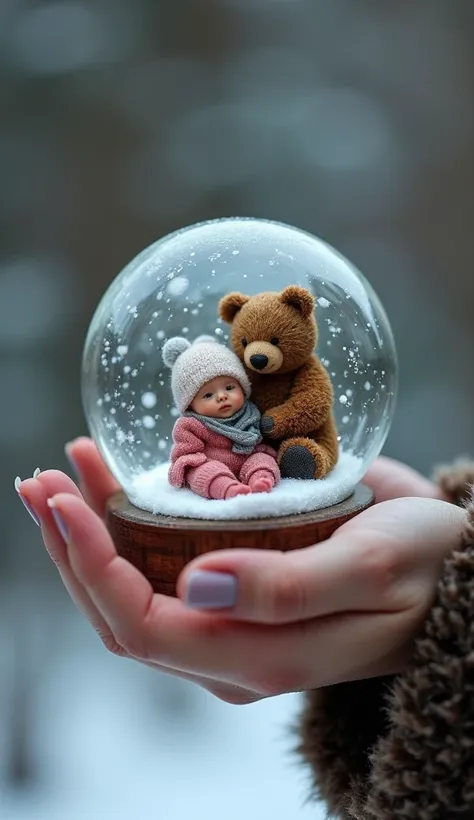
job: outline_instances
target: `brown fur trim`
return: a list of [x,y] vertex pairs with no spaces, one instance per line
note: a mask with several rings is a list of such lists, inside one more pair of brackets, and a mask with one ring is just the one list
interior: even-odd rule
[[397,679],[387,703],[392,726],[389,734],[381,739],[371,755],[372,768],[371,781],[365,816],[371,820],[403,820],[415,817],[419,820],[450,820],[456,818],[474,818],[474,501],[468,508],[468,518],[461,548],[447,559],[436,600],[418,640],[410,667]]
[[471,486],[474,485],[474,462],[466,458],[460,458],[454,462],[451,466],[441,465],[435,470],[434,479],[439,485],[447,499],[458,506],[462,506],[468,500]]
[[[308,693],[299,729],[300,739],[299,752],[311,768],[314,794],[325,800],[329,811],[342,820],[471,820],[474,816],[474,496],[466,505],[467,521],[461,547],[446,560],[436,599],[415,646],[413,658],[408,668],[400,676],[341,684]],[[451,475],[444,471],[442,480],[461,501],[467,497],[465,474],[460,475],[458,461]]]
[[311,794],[325,802],[330,813],[348,820],[358,816],[348,812],[355,792],[365,794],[365,785],[370,773],[369,753],[379,738],[388,732],[388,722],[383,710],[385,696],[393,679],[392,677],[339,684],[307,693],[299,730],[300,741],[297,751],[310,766],[313,777]]

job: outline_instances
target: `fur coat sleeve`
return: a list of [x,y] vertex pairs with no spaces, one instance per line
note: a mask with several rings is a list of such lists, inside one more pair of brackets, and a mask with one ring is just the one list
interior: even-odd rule
[[446,561],[435,601],[416,643],[411,663],[401,675],[339,684],[307,693],[299,728],[299,753],[308,764],[312,777],[314,795],[326,802],[329,817],[350,820],[474,820],[474,493],[474,463],[466,463],[439,471],[437,478],[446,496],[454,503],[465,506],[468,512],[463,544]]

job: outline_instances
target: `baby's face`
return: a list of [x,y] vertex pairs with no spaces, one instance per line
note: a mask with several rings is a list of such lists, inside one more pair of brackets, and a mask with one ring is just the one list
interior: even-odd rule
[[217,418],[229,418],[243,406],[245,400],[245,396],[241,386],[238,381],[230,377],[216,377],[204,385],[197,393],[191,405],[191,409],[195,412],[205,416]]

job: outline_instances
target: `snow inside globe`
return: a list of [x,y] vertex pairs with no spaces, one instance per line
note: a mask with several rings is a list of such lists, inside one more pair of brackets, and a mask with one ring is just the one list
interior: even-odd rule
[[[134,258],[114,280],[99,304],[90,326],[83,355],[82,384],[83,403],[90,431],[107,465],[134,506],[151,513],[185,518],[214,519],[250,519],[297,514],[326,508],[348,499],[383,445],[393,417],[397,386],[397,361],[393,337],[385,311],[370,284],[353,265],[329,245],[309,233],[284,224],[254,218],[223,218],[185,227],[155,242]],[[318,336],[314,352],[329,377],[333,392],[332,411],[338,442],[336,464],[320,479],[283,478],[270,492],[251,493],[221,500],[201,497],[188,487],[171,486],[169,475],[174,426],[184,409],[176,406],[171,385],[171,372],[163,362],[163,346],[176,336],[193,343],[199,336],[213,337],[217,343],[231,348],[231,326],[219,317],[219,303],[228,293],[237,292],[253,297],[266,292],[279,293],[291,286],[304,288],[312,294]]]

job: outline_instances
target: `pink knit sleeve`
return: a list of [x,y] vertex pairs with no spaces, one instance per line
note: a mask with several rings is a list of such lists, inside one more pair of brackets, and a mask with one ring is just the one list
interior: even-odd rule
[[186,474],[189,469],[197,467],[205,463],[207,458],[204,452],[205,444],[202,434],[205,430],[204,426],[195,419],[180,418],[176,423],[173,430],[173,446],[171,452],[171,464],[168,475],[169,481],[171,485],[179,488],[184,486],[186,482]]
[[264,444],[259,444],[255,449],[254,453],[264,453],[270,456],[275,459],[277,458],[277,452],[275,449],[268,445]]

